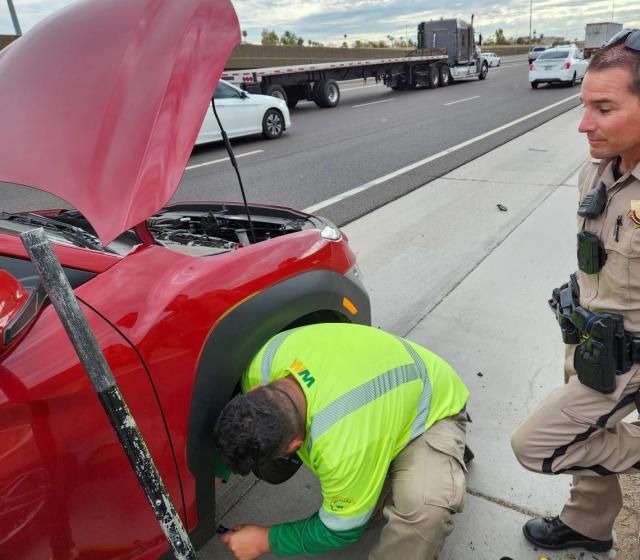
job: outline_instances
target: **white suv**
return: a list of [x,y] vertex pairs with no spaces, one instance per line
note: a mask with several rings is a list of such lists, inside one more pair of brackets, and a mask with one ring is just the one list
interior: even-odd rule
[[537,46],[532,48],[529,52],[528,57],[528,63],[530,64],[543,52],[549,47],[546,46]]

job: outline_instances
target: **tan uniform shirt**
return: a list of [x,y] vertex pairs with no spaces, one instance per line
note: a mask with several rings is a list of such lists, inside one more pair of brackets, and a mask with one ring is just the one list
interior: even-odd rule
[[581,271],[577,272],[581,305],[593,312],[604,311],[619,313],[624,316],[625,329],[636,334],[640,334],[640,228],[629,217],[632,199],[640,202],[640,163],[616,181],[613,172],[613,160],[598,160],[590,159],[583,167],[579,176],[580,201],[602,181],[606,185],[607,199],[606,206],[602,214],[593,219],[586,219],[578,216],[578,231],[589,231],[599,236],[603,243],[607,254],[606,262],[600,272],[595,274],[587,274]]

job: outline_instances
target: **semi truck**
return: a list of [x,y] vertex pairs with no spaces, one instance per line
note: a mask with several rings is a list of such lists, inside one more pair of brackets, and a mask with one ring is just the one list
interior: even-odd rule
[[421,22],[418,26],[417,49],[402,57],[392,58],[295,65],[228,71],[223,74],[222,78],[237,84],[251,93],[258,93],[281,97],[291,109],[301,100],[313,101],[318,107],[329,108],[337,106],[340,99],[339,81],[358,78],[382,80],[385,85],[395,90],[412,89],[418,86],[433,88],[446,86],[452,81],[476,77],[484,81],[488,72],[488,65],[475,43],[472,15],[471,25],[459,19],[443,19]]
[[607,22],[601,22],[599,23],[590,23],[586,24],[585,31],[584,57],[588,58],[596,51],[607,41],[617,33],[622,30],[623,25],[619,23]]

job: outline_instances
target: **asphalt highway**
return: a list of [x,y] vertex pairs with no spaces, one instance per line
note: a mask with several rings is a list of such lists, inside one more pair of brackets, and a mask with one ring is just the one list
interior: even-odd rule
[[[257,136],[232,141],[249,201],[290,206],[327,216],[339,225],[343,225],[391,201],[514,138],[579,104],[579,87],[553,86],[532,90],[528,84],[527,61],[522,57],[510,57],[499,68],[491,68],[486,80],[471,79],[433,90],[394,91],[370,79],[365,85],[360,79],[341,83],[341,101],[335,109],[320,109],[310,102],[301,103],[291,111],[292,126],[280,139],[267,141]],[[221,142],[195,148],[174,200],[239,200],[240,194],[237,179]]]
[[[341,82],[341,102],[334,109],[320,109],[311,102],[302,102],[291,111],[292,125],[281,138],[269,141],[258,135],[232,141],[248,201],[288,206],[326,216],[342,226],[433,180],[515,138],[579,104],[579,88],[559,86],[530,89],[526,57],[507,57],[500,67],[490,69],[486,80],[471,79],[433,90],[394,91],[371,79]],[[217,142],[195,148],[173,200],[242,200],[237,179],[222,142]],[[68,206],[65,202],[36,190],[2,184],[1,210],[11,212]]]

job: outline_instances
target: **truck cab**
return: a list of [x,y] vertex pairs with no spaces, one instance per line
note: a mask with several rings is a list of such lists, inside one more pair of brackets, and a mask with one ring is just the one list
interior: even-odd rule
[[474,35],[473,20],[471,24],[457,18],[449,19],[442,19],[422,22],[418,26],[418,33],[417,37],[418,49],[440,49],[446,51],[448,59],[447,63],[452,80],[478,76],[484,79],[488,65],[476,44]]

